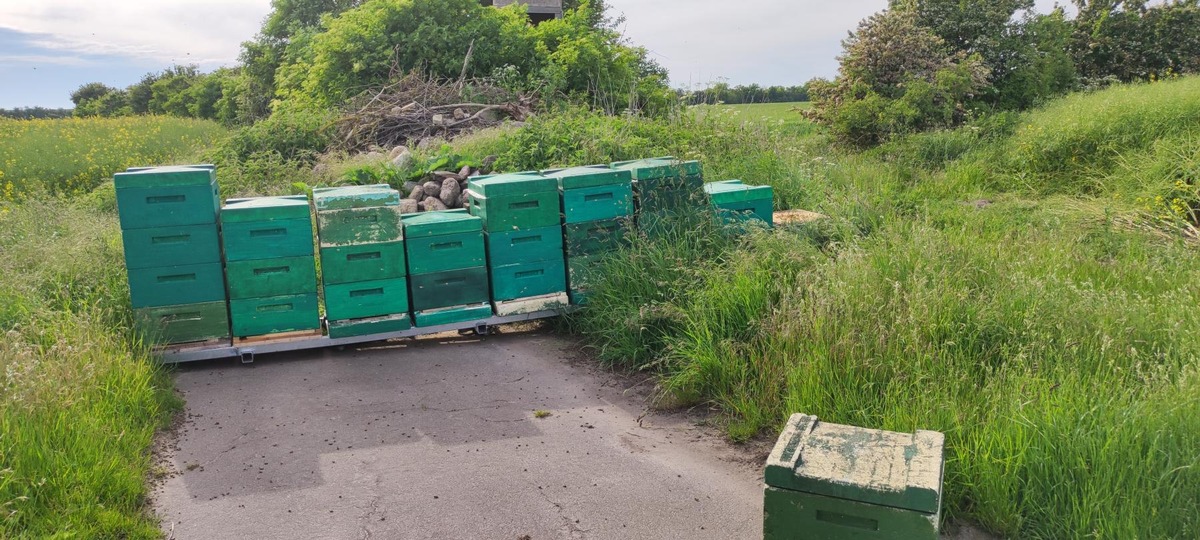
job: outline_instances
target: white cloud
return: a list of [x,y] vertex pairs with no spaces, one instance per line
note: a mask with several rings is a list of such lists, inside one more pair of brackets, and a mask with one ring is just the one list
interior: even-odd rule
[[4,0],[0,5],[0,27],[41,35],[29,44],[49,49],[88,54],[116,55],[163,64],[171,62],[199,64],[208,67],[234,63],[241,42],[251,38],[270,9],[270,0]]
[[8,63],[47,64],[66,66],[81,66],[90,65],[89,61],[83,58],[75,56],[60,56],[50,55],[28,54],[4,55],[0,54],[0,65]]

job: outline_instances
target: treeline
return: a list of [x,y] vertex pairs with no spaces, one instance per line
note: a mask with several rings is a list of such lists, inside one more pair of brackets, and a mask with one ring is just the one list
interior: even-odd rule
[[863,21],[845,43],[837,79],[811,81],[808,86],[814,106],[808,114],[847,143],[859,146],[878,144],[897,134],[955,126],[997,111],[1023,110],[1068,92],[1105,87],[1109,84],[1156,80],[1200,71],[1200,0],[1172,0],[1151,5],[1145,0],[1074,0],[1076,15],[1071,17],[1060,7],[1047,14],[1035,13],[1033,0],[997,0],[986,2],[962,2],[958,0],[891,0],[890,8]]
[[54,119],[67,118],[73,115],[72,109],[56,108],[32,107],[27,108],[21,107],[11,109],[4,109],[0,108],[0,117],[14,119]]
[[176,66],[147,76],[124,90],[90,82],[71,94],[78,115],[118,116],[136,114],[158,114],[218,120],[231,125],[249,125],[281,109],[333,110],[361,92],[378,88],[414,69],[444,79],[492,78],[516,93],[535,93],[547,99],[569,99],[611,112],[627,110],[652,111],[666,108],[678,99],[667,85],[666,71],[650,59],[644,49],[629,44],[606,16],[603,0],[568,0],[565,18],[532,25],[520,4],[499,9],[485,6],[476,0],[272,0],[273,9],[255,39],[243,44],[238,66],[201,74],[195,66]]
[[726,83],[717,83],[705,89],[680,94],[688,104],[719,104],[776,103],[808,101],[809,97],[807,85],[789,86],[775,86],[763,87],[757,84],[731,86]]

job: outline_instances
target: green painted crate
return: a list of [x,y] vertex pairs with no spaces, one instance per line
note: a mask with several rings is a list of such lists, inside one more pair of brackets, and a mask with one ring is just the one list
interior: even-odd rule
[[559,191],[567,191],[600,187],[609,186],[632,185],[632,171],[614,169],[606,165],[594,165],[592,166],[579,167],[542,171],[542,176],[557,180]]
[[481,266],[472,268],[453,270],[428,274],[415,274],[410,276],[413,311],[421,311],[463,305],[483,303],[489,301],[488,271],[486,267]]
[[469,232],[410,238],[406,242],[409,275],[426,274],[483,266],[486,260],[486,253],[483,232]]
[[314,292],[306,294],[289,295],[231,300],[230,305],[232,332],[235,337],[248,337],[287,332],[319,329],[321,323],[319,314],[318,295]]
[[134,321],[139,332],[160,344],[180,344],[230,338],[230,329],[227,303],[222,302],[140,308],[134,311]]
[[764,474],[764,538],[771,540],[810,538],[847,539],[889,539],[896,538],[938,540],[944,461],[944,437],[941,433],[925,431],[905,434],[824,423],[814,416],[796,414],[791,417],[768,459]]
[[236,222],[224,223],[222,227],[222,236],[226,261],[237,261],[270,258],[314,255],[313,233],[311,220],[304,219],[250,222]]
[[407,275],[406,254],[405,242],[376,243],[321,249],[321,265],[323,282],[329,284],[349,283],[374,280],[401,278]]
[[317,212],[318,234],[321,248],[336,247],[369,243],[391,242],[404,240],[400,206],[381,206],[376,207],[321,211]]
[[385,184],[376,185],[334,187],[313,189],[313,204],[317,211],[339,210],[385,206],[399,206],[401,195],[398,191]]
[[564,223],[578,223],[631,216],[634,210],[633,194],[632,185],[624,184],[566,190],[561,193],[563,209]]
[[568,292],[568,296],[570,305],[579,306],[584,306],[588,305],[589,297],[590,294],[588,290],[584,289],[570,289]]
[[260,222],[303,219],[311,221],[311,209],[307,197],[303,195],[285,196],[229,199],[221,210],[221,222],[226,225],[230,223],[245,222]]
[[137,308],[220,302],[226,300],[226,294],[223,268],[221,263],[203,263],[205,264],[132,269],[128,273],[132,308]]
[[130,229],[209,224],[216,223],[219,209],[219,193],[214,171],[206,169],[182,167],[161,167],[145,170],[114,174],[114,182],[121,229]]
[[561,200],[557,190],[489,197],[474,191],[468,191],[469,210],[471,214],[482,218],[484,230],[491,232],[501,232],[515,230],[528,230],[561,224]]
[[566,243],[566,252],[568,257],[575,257],[600,254],[615,251],[626,245],[629,239],[630,223],[628,219],[619,218],[585,223],[567,224],[564,228]]
[[466,209],[428,212],[403,216],[404,232],[406,237],[411,239],[483,231],[481,219],[469,214]]
[[740,179],[706,184],[704,188],[713,205],[725,220],[731,222],[738,222],[756,219],[764,222],[769,226],[773,226],[773,189],[769,186],[750,186],[742,184]]
[[414,321],[416,327],[422,328],[484,320],[492,316],[493,312],[490,303],[456,306],[445,308],[418,311],[414,312]]
[[661,189],[650,192],[641,192],[635,198],[638,213],[656,213],[676,211],[687,208],[703,208],[709,205],[708,198],[700,185],[693,189]]
[[324,291],[327,319],[332,320],[344,320],[377,317],[407,313],[409,309],[408,279],[403,278],[340,284],[324,284]]
[[610,166],[615,169],[629,171],[632,175],[635,192],[641,195],[662,190],[701,190],[703,183],[703,170],[699,161],[680,161],[670,156],[665,157],[614,163]]
[[147,268],[161,266],[165,264],[182,265],[217,263],[221,262],[221,249],[217,224],[209,224],[133,229],[122,231],[126,267],[132,269]]
[[570,289],[579,289],[586,288],[591,282],[591,276],[603,260],[604,254],[592,255],[573,257],[566,259],[568,285]]
[[539,261],[533,261],[510,265],[491,267],[489,271],[492,291],[492,300],[498,302],[566,292],[566,272],[564,259],[560,256],[554,259]]
[[540,175],[540,173],[531,171],[519,173],[475,176],[469,179],[467,189],[478,196],[495,199],[537,193],[558,192],[558,180]]
[[520,263],[530,261],[553,259],[562,259],[564,242],[562,228],[558,225],[537,229],[517,231],[487,233],[486,238],[488,248],[487,253],[488,265],[494,267]]
[[401,332],[411,329],[412,325],[411,319],[408,313],[388,316],[340,321],[329,321],[327,325],[329,338],[335,339]]
[[311,256],[264,259],[245,261],[232,261],[227,264],[226,275],[230,299],[244,299],[262,297],[315,293],[317,288],[315,257]]

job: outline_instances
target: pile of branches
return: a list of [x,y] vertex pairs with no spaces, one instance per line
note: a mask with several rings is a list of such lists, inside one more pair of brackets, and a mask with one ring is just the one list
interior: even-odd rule
[[391,148],[430,137],[452,138],[467,131],[499,124],[507,120],[524,121],[532,115],[536,101],[533,97],[513,94],[484,79],[440,80],[414,72],[385,87],[361,95],[351,101],[336,124],[337,145],[347,151],[363,151],[374,147]]

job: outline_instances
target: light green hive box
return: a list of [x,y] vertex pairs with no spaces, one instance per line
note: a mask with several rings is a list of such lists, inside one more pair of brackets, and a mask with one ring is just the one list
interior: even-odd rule
[[240,199],[230,199],[222,209],[220,217],[226,261],[240,261],[286,257],[313,256],[314,250],[311,209],[306,196],[289,196]]
[[134,318],[137,329],[151,340],[161,344],[180,344],[230,338],[230,328],[227,303],[222,301],[194,304],[142,308],[134,310]]
[[210,263],[219,263],[221,259],[221,251],[218,227],[215,223],[196,225],[182,225],[122,230],[122,237],[126,266],[129,270],[170,265],[184,265]]
[[558,181],[563,209],[564,223],[577,223],[630,216],[633,211],[632,173],[628,170],[617,170],[604,165],[544,171],[543,175]]
[[114,181],[120,224],[123,230],[146,228],[209,224],[216,224],[219,207],[219,197],[215,171],[209,168],[181,167],[148,168],[114,174]]
[[321,258],[322,278],[325,284],[351,283],[361,281],[401,278],[407,275],[406,250],[404,241],[398,241],[325,248],[320,249]]
[[469,213],[482,218],[484,231],[501,232],[513,230],[525,230],[557,225],[561,222],[561,205],[557,180],[545,177],[535,172],[473,177],[468,183],[468,193]]
[[326,306],[326,315],[329,320],[344,320],[386,316],[407,313],[409,309],[408,283],[406,278],[400,278],[340,284],[327,284],[323,286]]
[[796,414],[791,417],[768,459],[765,470],[764,538],[768,540],[801,539],[843,540],[860,539],[938,539],[942,490],[944,436],[939,432],[919,431],[912,435],[824,423],[814,416]]
[[565,225],[564,229],[566,253],[569,258],[607,253],[617,250],[628,243],[631,223],[627,218],[613,219]]
[[226,275],[230,299],[236,300],[263,297],[315,293],[317,288],[315,257],[311,255],[303,256],[228,262],[226,269]]
[[488,233],[486,234],[488,262],[489,267],[495,267],[533,261],[556,259],[560,260],[564,258],[563,243],[563,230],[559,225],[535,229]]
[[489,270],[493,301],[500,302],[566,292],[566,274],[565,261],[561,256],[550,260],[530,261],[501,266],[491,266]]
[[742,222],[752,220],[759,220],[773,227],[773,189],[769,186],[754,186],[744,185],[739,179],[705,184],[704,188],[714,206],[723,219],[729,222]]
[[403,217],[409,275],[419,275],[486,266],[486,255],[481,219],[460,210],[428,212],[407,215]]
[[225,280],[222,264],[218,262],[192,265],[180,265],[127,270],[132,308],[169,306],[215,302],[222,302],[226,300]]
[[367,208],[383,206],[399,206],[401,195],[398,191],[385,184],[376,185],[334,187],[313,189],[313,203],[317,211],[341,210],[357,208]]
[[249,337],[296,331],[320,329],[320,318],[317,293],[313,292],[305,294],[289,295],[230,300],[232,332],[235,337]]
[[670,156],[612,163],[609,167],[619,170],[625,170],[631,173],[635,191],[641,195],[651,192],[662,190],[699,190],[703,183],[703,169],[701,163],[697,161],[682,161]]

